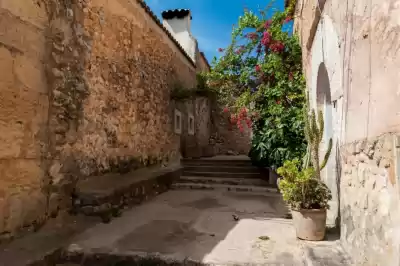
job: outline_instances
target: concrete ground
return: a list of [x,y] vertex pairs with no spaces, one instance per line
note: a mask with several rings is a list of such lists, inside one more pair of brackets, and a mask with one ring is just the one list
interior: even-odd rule
[[[188,258],[196,261],[218,265],[346,265],[340,249],[336,242],[326,242],[310,243],[296,239],[295,232],[292,224],[292,220],[284,219],[287,210],[278,193],[263,194],[256,194],[243,192],[229,192],[186,190],[178,190],[165,193],[152,200],[126,212],[120,217],[107,224],[98,224],[77,236],[69,247],[70,250],[86,253],[103,253],[118,254],[123,256],[142,255],[154,255],[176,260],[183,260]],[[238,215],[239,221],[234,220],[233,215]]]

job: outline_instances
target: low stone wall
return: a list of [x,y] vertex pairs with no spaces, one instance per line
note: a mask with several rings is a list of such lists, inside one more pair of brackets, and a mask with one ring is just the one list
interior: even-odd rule
[[112,217],[118,216],[124,208],[140,203],[168,190],[172,185],[181,176],[181,168],[180,164],[175,164],[168,167],[156,166],[145,168],[125,174],[111,174],[100,176],[96,178],[92,178],[78,182],[72,200],[73,200],[72,209],[73,213],[80,213],[92,216],[100,216],[104,222],[108,222]]
[[394,142],[394,135],[386,134],[371,140],[362,140],[349,144],[342,148],[342,172],[340,186],[341,238],[346,249],[353,258],[356,265],[399,265],[400,243],[400,212],[399,191],[396,167],[396,153]]

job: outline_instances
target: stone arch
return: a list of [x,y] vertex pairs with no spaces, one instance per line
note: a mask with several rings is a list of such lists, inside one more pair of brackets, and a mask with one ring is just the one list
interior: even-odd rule
[[320,151],[325,152],[327,147],[327,142],[331,137],[333,140],[333,148],[327,166],[322,173],[322,177],[332,192],[332,200],[328,211],[327,224],[331,226],[339,225],[340,217],[339,209],[340,207],[340,177],[341,171],[339,162],[340,146],[344,139],[345,126],[346,122],[343,114],[344,100],[343,81],[342,77],[343,71],[339,35],[334,23],[328,14],[324,14],[319,22],[312,46],[311,51],[311,70],[308,77],[308,83],[310,86],[310,105],[316,110],[321,110],[324,116],[325,124],[324,136]]
[[317,79],[316,96],[317,110],[323,112],[325,125],[324,135],[323,142],[326,143],[330,140],[329,139],[334,137],[333,120],[333,108],[331,90],[328,72],[324,63],[322,62],[319,66],[318,70]]

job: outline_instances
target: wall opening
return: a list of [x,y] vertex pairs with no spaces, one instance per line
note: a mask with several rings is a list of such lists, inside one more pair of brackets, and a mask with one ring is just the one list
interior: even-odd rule
[[320,147],[321,159],[325,154],[328,147],[329,140],[332,139],[333,145],[328,162],[325,168],[321,173],[323,179],[332,192],[332,200],[330,203],[330,209],[328,213],[328,220],[327,222],[329,226],[338,226],[339,208],[338,181],[336,168],[337,156],[336,147],[335,149],[336,141],[334,131],[334,106],[331,97],[331,89],[328,72],[324,63],[321,63],[318,69],[316,96],[317,110],[318,112],[322,111],[324,120],[324,126],[323,139]]
[[333,106],[331,98],[331,91],[328,73],[324,63],[321,63],[318,70],[317,83],[317,106],[318,112],[322,111],[324,115],[325,128],[323,142],[327,143],[331,137],[333,139]]
[[175,111],[174,118],[175,116],[174,123],[174,130],[176,134],[181,134],[182,128],[182,120],[181,113],[180,111],[175,109]]
[[188,134],[190,135],[194,135],[195,131],[194,124],[194,116],[190,114],[189,113],[188,120]]

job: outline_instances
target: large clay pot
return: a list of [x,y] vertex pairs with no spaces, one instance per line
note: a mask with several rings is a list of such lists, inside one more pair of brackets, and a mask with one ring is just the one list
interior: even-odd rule
[[326,209],[311,209],[313,210],[305,209],[299,210],[292,210],[292,216],[294,225],[296,230],[296,234],[299,239],[307,240],[312,241],[318,241],[323,240],[325,236],[327,212]]

